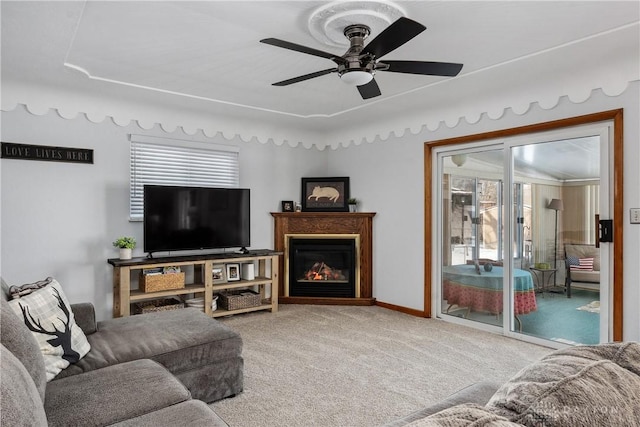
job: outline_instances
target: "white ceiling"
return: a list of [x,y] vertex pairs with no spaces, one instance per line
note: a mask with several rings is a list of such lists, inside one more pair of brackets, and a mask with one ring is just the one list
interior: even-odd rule
[[[273,37],[342,55],[347,48],[318,41],[316,17],[344,7],[345,2],[299,1],[108,1],[35,2],[2,0],[2,109],[11,109],[21,102],[33,110],[56,108],[64,115],[113,116],[115,121],[138,120],[141,125],[158,123],[169,128],[177,126],[251,138],[314,143],[325,137],[343,141],[385,136],[392,132],[438,126],[440,122],[455,123],[462,117],[469,121],[507,107],[526,111],[532,102],[555,105],[559,97],[588,98],[591,88],[620,93],[629,81],[640,79],[638,52],[640,8],[638,1],[535,1],[398,1],[393,3],[402,14],[425,25],[428,29],[384,58],[388,59],[457,62],[465,64],[459,77],[449,78],[378,72],[376,78],[383,95],[366,101],[334,73],[285,87],[271,86],[274,82],[334,66],[332,61],[259,43],[260,38]],[[373,39],[382,28],[380,15],[388,2],[358,0],[349,4],[362,11],[363,20],[375,20]]]
[[[543,137],[538,138],[535,142],[514,147],[511,153],[513,160],[513,171],[516,181],[523,180],[527,182],[570,183],[575,182],[594,181],[599,182],[601,158],[600,153],[602,144],[599,136],[594,135],[567,139],[559,139],[551,138],[547,140]],[[444,165],[446,172],[454,175],[502,179],[504,168],[504,150],[500,148],[483,151],[477,151],[462,155],[462,161],[458,166],[451,157],[447,156]]]

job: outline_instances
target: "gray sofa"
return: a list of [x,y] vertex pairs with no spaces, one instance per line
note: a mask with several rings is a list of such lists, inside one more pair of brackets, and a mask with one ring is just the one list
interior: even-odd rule
[[492,396],[500,387],[499,383],[488,381],[482,381],[471,385],[461,390],[434,404],[413,412],[399,419],[384,425],[384,427],[403,427],[415,422],[418,423],[431,416],[452,407],[459,405],[472,404],[483,405],[487,404]]
[[91,346],[89,353],[78,362],[67,367],[51,381],[46,382],[43,358],[35,338],[9,305],[3,291],[0,329],[2,382],[1,425],[60,426],[80,425],[85,426],[167,426],[184,425],[207,426],[226,426],[225,422],[214,413],[206,403],[232,396],[243,390],[243,376],[242,341],[240,336],[225,325],[194,309],[183,309],[108,320],[96,322],[92,304],[71,305],[76,323],[84,332]]
[[384,427],[461,427],[466,426],[481,427],[512,426],[516,427],[563,426],[636,427],[640,425],[640,342],[626,342],[586,346],[577,346],[555,351],[523,369],[504,384],[481,382],[468,387],[436,404],[422,409],[390,423]]

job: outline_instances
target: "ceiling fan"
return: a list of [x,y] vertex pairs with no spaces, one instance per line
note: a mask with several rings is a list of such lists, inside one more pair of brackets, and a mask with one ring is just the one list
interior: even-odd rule
[[373,75],[379,71],[452,77],[458,75],[464,64],[438,62],[393,60],[378,61],[381,57],[398,48],[424,31],[426,27],[419,23],[405,17],[401,17],[389,26],[364,47],[364,40],[371,33],[368,26],[359,24],[347,26],[344,31],[344,35],[350,42],[350,46],[346,53],[341,56],[274,38],[267,38],[259,41],[271,45],[329,59],[336,63],[337,67],[327,69],[281,81],[273,84],[275,86],[285,86],[328,74],[337,72],[341,79],[349,84],[356,85],[363,99],[367,99],[382,95]]

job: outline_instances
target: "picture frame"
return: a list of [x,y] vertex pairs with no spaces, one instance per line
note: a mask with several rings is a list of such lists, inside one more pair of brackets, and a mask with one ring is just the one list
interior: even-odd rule
[[350,195],[350,182],[349,177],[304,177],[301,182],[302,192],[301,196],[302,206],[302,211],[307,212],[349,212],[348,202]]
[[226,283],[226,270],[224,265],[220,264],[215,264],[217,265],[213,265],[212,269],[213,283],[216,284]]
[[228,263],[230,264],[226,264],[226,278],[228,282],[237,281],[241,280],[240,271],[240,264],[238,263]]
[[281,202],[282,208],[282,212],[294,212],[294,202],[292,201],[283,201]]

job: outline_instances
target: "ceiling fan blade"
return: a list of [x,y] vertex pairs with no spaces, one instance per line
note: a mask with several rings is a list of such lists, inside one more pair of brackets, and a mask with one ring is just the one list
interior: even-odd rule
[[370,82],[364,85],[356,86],[359,92],[363,99],[368,99],[382,95],[381,92],[374,78]]
[[425,75],[444,76],[452,77],[458,75],[464,64],[439,62],[419,61],[386,61],[386,60],[379,64],[382,65],[387,64],[389,68],[379,70],[382,71]]
[[375,58],[379,58],[401,46],[425,30],[425,26],[417,22],[407,18],[401,17],[384,30],[365,47],[361,53],[374,55]]
[[282,40],[274,38],[267,38],[260,40],[260,42],[278,47],[296,51],[299,52],[332,60],[337,63],[345,63],[346,61],[341,56],[300,45]]
[[337,68],[332,68],[323,70],[289,79],[271,84],[274,86],[285,86],[303,81],[335,72],[337,72]]

